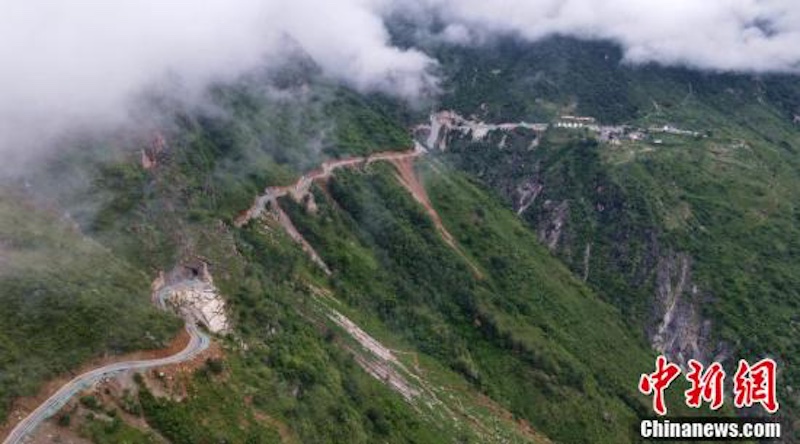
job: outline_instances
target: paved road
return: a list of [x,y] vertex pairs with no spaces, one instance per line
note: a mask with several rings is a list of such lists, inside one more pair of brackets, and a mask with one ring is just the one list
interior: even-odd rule
[[42,422],[56,413],[76,394],[90,387],[104,377],[131,370],[142,370],[150,368],[180,363],[191,359],[209,347],[210,338],[193,324],[187,322],[186,329],[190,336],[190,341],[186,347],[177,354],[162,359],[128,361],[112,364],[92,370],[78,376],[63,386],[58,391],[31,413],[14,428],[5,440],[3,444],[16,444],[24,442],[25,438]]

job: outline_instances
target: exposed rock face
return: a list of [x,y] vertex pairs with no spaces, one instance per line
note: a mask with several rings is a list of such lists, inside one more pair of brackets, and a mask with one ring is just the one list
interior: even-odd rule
[[558,248],[562,233],[569,216],[569,202],[565,200],[559,203],[548,201],[544,202],[543,209],[548,215],[546,223],[541,225],[538,231],[540,241],[544,243],[550,251],[554,251]]
[[[657,233],[638,229],[634,223],[624,221],[617,226],[615,217],[625,217],[624,193],[606,187],[613,186],[604,179],[592,185],[595,193],[586,196],[592,206],[559,191],[557,184],[548,182],[548,176],[542,172],[534,157],[528,158],[523,154],[512,130],[527,129],[533,132],[528,150],[536,149],[540,132],[549,128],[546,124],[516,123],[493,124],[482,122],[475,117],[465,118],[452,111],[442,111],[431,115],[430,124],[415,127],[415,137],[431,151],[459,151],[460,147],[478,143],[500,149],[515,148],[502,163],[497,162],[503,174],[488,174],[487,182],[509,199],[515,212],[536,228],[540,242],[570,265],[575,274],[591,284],[590,273],[599,276],[600,283],[609,272],[626,277],[627,286],[650,302],[650,321],[644,328],[653,348],[678,363],[685,364],[691,359],[725,361],[729,356],[727,344],[711,343],[712,323],[702,317],[701,306],[706,295],[692,281],[692,261],[690,255],[666,250],[659,242]],[[610,236],[600,240],[611,246],[610,250],[596,249],[596,240],[576,235],[578,229],[592,227],[575,218],[587,214],[596,214],[595,224],[615,224],[610,233],[589,230],[593,236]],[[598,127],[599,140],[610,143],[626,134],[633,140],[639,138],[638,132],[627,133],[627,127]],[[651,132],[691,135],[695,133],[668,127],[652,128]],[[484,172],[478,168],[472,173],[482,178]],[[526,173],[521,180],[515,175],[519,171]]]
[[691,258],[685,253],[670,253],[660,257],[656,269],[656,284],[653,308],[656,322],[650,333],[651,342],[655,350],[682,364],[686,364],[689,359],[705,360],[708,354],[708,339],[711,327],[710,321],[703,320],[699,311],[702,295],[697,286],[692,283],[691,266]]
[[584,250],[583,266],[583,270],[582,279],[585,283],[588,281],[590,269],[591,251],[592,245],[591,243],[587,243]]
[[146,170],[150,170],[156,167],[158,161],[154,157],[149,154],[147,150],[141,150],[141,162],[142,168]]
[[331,310],[328,316],[333,322],[343,329],[360,344],[364,352],[355,354],[356,361],[365,371],[378,380],[383,382],[410,402],[421,395],[422,390],[405,377],[415,375],[397,359],[393,352],[372,337],[350,320],[335,310]]
[[168,302],[178,311],[181,312],[207,327],[210,332],[217,333],[224,333],[229,330],[224,303],[214,287],[208,284],[203,285],[188,285],[174,288]]
[[157,167],[159,163],[159,159],[166,149],[166,141],[164,137],[161,133],[157,133],[151,143],[151,145],[141,151],[141,164],[144,170],[150,170]]
[[518,186],[515,191],[515,210],[518,215],[522,215],[535,201],[544,189],[544,185],[537,179],[530,179]]
[[169,307],[187,319],[191,319],[207,328],[210,332],[220,334],[228,333],[230,329],[225,307],[225,302],[213,283],[213,279],[208,270],[207,264],[201,262],[196,265],[188,265],[177,268],[166,275],[162,273],[153,283],[153,297],[163,306]]

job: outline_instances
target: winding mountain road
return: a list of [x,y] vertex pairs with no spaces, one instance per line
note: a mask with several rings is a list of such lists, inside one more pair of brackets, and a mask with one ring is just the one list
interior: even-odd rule
[[[431,214],[446,242],[457,249],[453,238],[447,231],[429,201],[423,187],[416,181],[410,161],[426,153],[426,149],[417,143],[413,149],[406,151],[392,151],[373,154],[368,156],[334,160],[323,163],[320,168],[304,175],[294,184],[288,186],[267,188],[264,194],[258,197],[251,208],[241,213],[234,224],[239,227],[264,212],[267,202],[273,202],[277,208],[277,198],[290,195],[299,201],[308,194],[314,181],[328,178],[338,169],[370,164],[375,162],[386,161],[395,164],[398,169],[401,182],[412,194]],[[198,329],[194,319],[186,319],[186,329],[190,336],[189,344],[180,352],[169,357],[151,360],[124,361],[95,369],[79,375],[67,383],[19,423],[8,435],[3,444],[21,444],[42,422],[55,414],[76,394],[90,387],[103,378],[127,371],[145,369],[181,363],[190,360],[209,347],[210,341],[209,337]],[[186,281],[163,287],[153,294],[153,302],[162,309],[167,310],[166,300],[172,290],[180,286],[196,287],[204,283],[194,280]],[[327,267],[318,257],[313,249],[294,228],[287,216],[283,213],[284,219],[283,224],[304,247],[329,274]]]
[[83,390],[87,389],[103,378],[127,371],[134,370],[139,370],[181,363],[190,360],[209,347],[210,341],[209,337],[197,328],[195,324],[187,321],[186,330],[190,336],[190,341],[183,350],[174,355],[159,359],[126,361],[112,364],[89,371],[76,377],[64,385],[59,390],[21,421],[9,434],[3,444],[20,444],[45,420],[55,414],[74,396]]

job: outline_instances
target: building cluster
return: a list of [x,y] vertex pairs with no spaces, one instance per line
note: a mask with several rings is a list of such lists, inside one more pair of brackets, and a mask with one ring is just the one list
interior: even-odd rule
[[[481,121],[476,117],[466,118],[453,111],[446,110],[432,114],[429,124],[419,125],[413,129],[416,140],[423,149],[431,149],[446,150],[449,140],[447,136],[455,131],[476,141],[484,140],[491,132],[498,130],[508,132],[522,128],[541,134],[552,128],[571,130],[577,130],[594,133],[599,141],[612,145],[621,145],[624,141],[636,142],[647,141],[655,145],[660,145],[664,143],[663,135],[673,135],[691,137],[708,137],[704,134],[696,131],[684,130],[671,125],[655,126],[646,129],[625,125],[601,125],[595,117],[568,115],[561,115],[549,123],[510,122],[504,123],[488,123]],[[506,147],[505,135],[500,143],[500,148]],[[537,146],[540,138],[536,137],[531,147]]]
[[599,140],[606,143],[615,144],[619,144],[623,141],[641,141],[651,139],[654,144],[663,144],[663,139],[652,137],[657,134],[667,134],[692,137],[705,137],[702,133],[695,131],[685,130],[677,128],[671,125],[655,126],[645,129],[622,125],[618,126],[602,125],[598,124],[596,119],[592,117],[564,115],[559,117],[552,126],[556,128],[573,129],[582,129],[597,133]]
[[591,117],[586,117],[565,115],[560,117],[554,124],[555,127],[560,128],[578,129],[585,128],[596,131],[599,131],[599,126],[595,118]]

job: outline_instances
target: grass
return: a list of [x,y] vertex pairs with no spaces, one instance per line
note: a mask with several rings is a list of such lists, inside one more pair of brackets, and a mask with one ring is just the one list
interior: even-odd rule
[[7,326],[0,334],[0,416],[5,419],[10,400],[18,396],[33,395],[44,381],[73,369],[91,358],[107,354],[118,354],[136,350],[163,347],[177,332],[181,322],[150,305],[146,274],[113,255],[96,243],[75,232],[68,223],[58,221],[54,215],[37,209],[32,205],[20,204],[20,197],[4,192],[0,196],[0,238],[2,265],[0,272],[0,324]]
[[[645,127],[667,123],[708,134],[705,138],[663,135],[663,145],[629,141],[620,146],[600,145],[584,134],[553,131],[546,134],[537,150],[527,150],[532,134],[512,134],[503,150],[497,148],[501,134],[491,134],[483,141],[454,140],[444,161],[476,178],[481,185],[490,187],[509,208],[514,205],[516,186],[531,180],[545,189],[522,218],[536,231],[546,230],[554,215],[552,203],[568,202],[569,211],[556,254],[578,277],[584,274],[584,250],[591,243],[589,286],[623,313],[626,324],[643,333],[657,322],[652,313],[658,262],[678,251],[691,256],[692,283],[698,289],[697,306],[710,324],[704,352],[710,358],[722,353],[732,366],[740,358],[757,360],[769,355],[781,362],[779,397],[785,400],[781,416],[797,439],[797,427],[792,421],[799,406],[788,388],[800,384],[800,374],[790,364],[798,349],[795,311],[798,305],[798,261],[797,202],[800,185],[797,150],[800,138],[783,102],[770,96],[785,79],[769,78],[762,83],[743,77],[684,75],[677,70],[634,71],[621,67],[618,75],[633,76],[631,96],[615,99],[635,103],[657,102],[660,107],[644,106],[628,117],[630,125]],[[681,81],[694,87],[691,96],[680,90]],[[578,101],[593,93],[578,94]],[[513,121],[525,115],[505,117]]]
[[119,418],[102,419],[92,418],[87,418],[81,426],[81,435],[90,439],[92,443],[101,444],[154,444],[164,442],[150,433],[149,434],[127,424]]
[[[223,114],[171,109],[164,133],[169,147],[155,170],[144,171],[136,164],[140,145],[107,140],[64,153],[46,174],[59,190],[55,199],[70,209],[91,242],[54,222],[59,216],[20,217],[32,213],[15,198],[0,202],[0,251],[4,258],[2,323],[22,322],[37,328],[0,331],[0,386],[4,398],[35,390],[43,380],[100,353],[147,346],[167,338],[179,323],[153,311],[146,302],[147,284],[157,272],[198,256],[209,262],[217,284],[227,298],[236,331],[225,343],[224,381],[206,372],[193,376],[188,401],[179,403],[141,393],[139,400],[151,425],[175,442],[276,440],[283,424],[296,442],[482,442],[469,417],[443,418],[408,404],[357,366],[340,331],[321,318],[308,284],[329,290],[342,303],[340,309],[383,342],[416,355],[431,382],[486,425],[496,414],[483,403],[484,395],[558,442],[627,442],[634,419],[649,414],[648,400],[635,392],[639,374],[651,369],[653,360],[643,334],[650,320],[657,251],[682,251],[694,256],[693,277],[706,296],[702,312],[714,322],[714,338],[744,357],[776,353],[784,363],[797,351],[797,241],[797,136],[787,117],[796,93],[784,79],[702,75],[681,69],[620,67],[619,52],[608,45],[557,39],[534,48],[501,41],[493,50],[436,47],[445,75],[443,105],[491,121],[545,121],[564,112],[593,115],[603,122],[629,122],[642,126],[669,123],[710,133],[707,140],[664,137],[664,145],[630,144],[614,150],[568,132],[550,132],[536,150],[529,150],[531,133],[512,134],[501,153],[496,133],[477,145],[454,140],[444,162],[420,168],[433,202],[464,253],[485,275],[477,279],[466,259],[445,244],[427,215],[396,181],[389,166],[376,164],[365,172],[341,172],[326,187],[313,190],[320,211],[313,216],[287,199],[280,203],[335,273],[328,279],[274,223],[234,229],[231,222],[265,186],[289,183],[322,160],[408,146],[406,127],[419,116],[390,100],[334,87],[307,69],[283,79],[291,99],[265,92],[261,80],[216,88],[211,95]],[[536,234],[554,213],[544,202],[569,202],[568,220],[555,255],[544,249]],[[527,179],[543,183],[546,191],[521,219],[510,210],[516,186]],[[93,434],[95,440],[140,439],[123,427]],[[512,424],[500,421],[495,439],[520,438]],[[585,245],[593,245],[587,283],[581,282]],[[781,380],[797,387],[797,371],[782,365]],[[784,385],[780,396],[790,418],[795,407]],[[310,93],[295,94],[306,83]]]
[[[651,366],[651,357],[643,340],[626,328],[619,312],[596,297],[549,254],[519,220],[459,174],[453,172],[433,174],[426,169],[430,196],[461,245],[488,275],[484,280],[476,279],[465,260],[444,243],[426,215],[392,177],[391,169],[376,166],[370,174],[341,173],[329,185],[331,200],[320,194],[318,215],[310,216],[288,201],[283,202],[296,224],[334,272],[335,293],[354,310],[374,313],[385,325],[384,329],[456,373],[555,440],[569,442],[627,440],[631,422],[646,409],[634,391],[641,369]],[[614,420],[605,421],[599,411]]]

